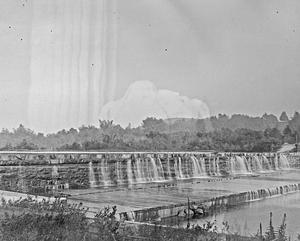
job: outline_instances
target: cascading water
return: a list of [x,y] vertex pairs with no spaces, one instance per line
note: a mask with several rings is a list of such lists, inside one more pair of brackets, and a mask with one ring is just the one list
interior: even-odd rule
[[242,174],[246,174],[249,173],[246,166],[245,161],[245,159],[239,156],[236,156],[235,161],[236,161],[235,164],[235,168],[234,173]]
[[251,173],[252,171],[252,167],[250,162],[248,158],[244,156],[242,157],[243,159],[248,173]]
[[107,173],[108,174],[107,168],[108,170],[107,165],[107,160],[101,160],[100,164],[100,168],[101,172],[102,180],[101,180],[103,184],[106,188],[107,185],[108,187],[109,181]]
[[288,159],[285,155],[281,154],[279,159],[280,163],[281,170],[282,169],[289,169],[290,167]]
[[122,168],[122,162],[120,161],[116,161],[116,162],[115,166],[116,165],[115,169],[116,167],[117,179],[118,184],[122,184],[123,183]]
[[216,170],[216,161],[214,157],[210,160],[212,160],[211,165],[212,165],[211,168],[212,172],[211,170],[212,175],[215,175],[213,176],[217,175]]
[[152,172],[154,176],[153,175],[153,180],[156,181],[160,180],[159,179],[158,169],[154,158],[152,156],[148,157],[150,158],[150,161],[152,165]]
[[201,170],[203,174],[203,176],[207,176],[207,172],[205,163],[205,159],[201,157],[200,159],[199,157],[199,159]]
[[267,170],[270,170],[268,171],[272,170],[271,166],[268,159],[265,155],[262,155],[261,158],[262,158],[262,162],[263,162],[266,167],[267,165]]
[[278,155],[275,155],[274,160],[274,166],[275,170],[278,170],[279,168],[279,160]]
[[144,161],[144,165],[146,168],[145,177],[146,175],[146,179],[149,183],[149,181],[153,181],[153,175],[151,171],[151,168],[148,166],[150,166],[149,164],[149,160],[146,158]]
[[230,170],[231,174],[235,174],[235,161],[234,157],[230,157],[229,160],[230,166]]
[[178,158],[178,166],[179,178],[182,179],[186,177],[183,175],[182,168],[182,160],[180,156]]
[[191,158],[191,159],[193,163],[193,176],[194,178],[198,178],[201,177],[206,176],[206,172],[203,169],[203,167],[201,163],[196,157],[192,155]]
[[[279,170],[287,170],[290,166],[288,156],[282,154],[278,155],[270,154],[240,154],[222,155],[215,155],[203,156],[192,154],[177,155],[174,157],[170,156],[160,156],[160,154],[148,154],[147,156],[143,155],[136,157],[125,157],[126,161],[118,160],[108,161],[110,159],[100,158],[97,168],[93,168],[94,164],[89,161],[89,179],[90,187],[107,186],[122,184],[126,183],[131,184],[158,182],[195,178],[211,177],[225,175],[245,175],[253,173],[260,173]],[[56,166],[52,166],[52,176],[58,176],[58,170]]]
[[132,166],[132,161],[133,160],[129,159],[127,161],[127,177],[128,183],[129,185],[133,183],[133,179]]
[[158,157],[157,159],[158,165],[157,166],[158,168],[159,180],[165,180],[163,167],[161,159]]
[[257,173],[258,172],[262,172],[263,170],[263,168],[262,163],[260,158],[257,157],[259,156],[254,155],[256,156],[252,156],[252,160],[254,160],[256,168]]
[[92,162],[89,162],[89,179],[90,187],[93,188],[97,186],[96,183],[95,172],[94,174],[93,166]]
[[169,180],[172,179],[171,171],[170,164],[170,160],[171,159],[167,158],[167,168],[168,178]]
[[191,156],[191,159],[193,163],[193,177],[195,178],[201,176],[201,173],[200,166],[197,159],[195,158],[197,157]]
[[179,176],[178,164],[178,160],[176,157],[174,160],[174,168],[175,178],[177,179],[181,178]]
[[222,174],[220,174],[219,161],[219,157],[213,157],[212,160],[212,165],[213,165],[212,169],[213,171],[212,170],[213,175],[218,176]]
[[137,158],[135,161],[135,171],[136,181],[139,183],[145,182],[145,180],[144,176],[143,167],[142,167],[140,158]]

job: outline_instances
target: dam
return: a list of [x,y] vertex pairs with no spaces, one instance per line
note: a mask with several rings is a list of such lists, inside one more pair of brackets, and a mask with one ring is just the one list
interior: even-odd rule
[[98,188],[131,187],[138,184],[164,183],[196,179],[205,179],[221,177],[230,177],[248,175],[257,175],[257,174],[287,170],[298,167],[299,160],[298,155],[270,153],[216,153],[194,152],[159,152],[155,153],[139,152],[124,153],[118,152],[7,152],[0,152],[1,189],[6,190],[18,191],[32,193],[50,193],[54,190],[65,189],[83,189]]
[[219,210],[219,206],[230,204],[232,206],[273,197],[281,196],[300,191],[300,153],[227,153],[205,152],[0,152],[0,189],[9,192],[30,194],[48,197],[59,196],[66,197],[70,203],[81,203],[90,208],[90,212],[94,213],[103,207],[117,205],[119,217],[131,222],[155,223],[158,219],[160,223],[172,225],[172,216],[184,216],[188,198],[194,206],[205,204],[211,207],[212,212]]

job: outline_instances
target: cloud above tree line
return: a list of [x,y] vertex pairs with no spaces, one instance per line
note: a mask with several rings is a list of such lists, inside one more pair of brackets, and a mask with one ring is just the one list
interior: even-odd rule
[[124,96],[117,100],[109,102],[102,108],[99,118],[105,120],[112,120],[116,123],[124,127],[128,126],[130,123],[132,127],[140,126],[141,122],[148,117],[163,118],[161,119],[172,118],[205,118],[209,116],[209,109],[205,102],[198,99],[193,99],[186,96],[183,96],[176,92],[165,89],[159,89],[150,81],[145,80],[141,81],[136,81],[129,86]]

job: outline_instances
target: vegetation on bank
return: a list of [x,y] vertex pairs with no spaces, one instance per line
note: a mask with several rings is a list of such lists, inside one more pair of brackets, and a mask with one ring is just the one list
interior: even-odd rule
[[207,119],[174,119],[166,120],[151,118],[145,119],[140,127],[132,128],[129,126],[125,128],[115,124],[111,121],[99,121],[99,127],[91,126],[83,126],[77,129],[62,130],[54,134],[47,134],[37,133],[20,125],[18,128],[11,131],[4,129],[0,132],[0,150],[78,150],[87,151],[91,150],[110,151],[182,151],[211,150],[233,152],[233,151],[244,152],[267,152],[278,149],[284,143],[295,143],[297,136],[300,136],[300,114],[296,111],[294,115],[290,120],[284,112],[278,121],[277,116],[264,114],[262,117],[251,117],[243,115],[234,115],[230,117],[226,115],[221,115]]
[[[93,219],[86,218],[88,210],[79,205],[71,205],[64,201],[57,199],[53,204],[46,200],[38,202],[29,197],[28,198],[6,202],[3,198],[1,203],[0,228],[0,240],[5,241],[62,241],[66,240],[75,241],[126,241],[137,240],[160,241],[188,241],[215,241],[219,240],[240,241],[284,241],[289,240],[286,231],[286,216],[284,215],[282,223],[277,230],[273,227],[272,220],[272,216],[270,216],[270,224],[265,233],[263,234],[261,224],[259,232],[251,237],[244,237],[234,234],[228,233],[229,225],[225,222],[223,228],[218,232],[214,223],[208,222],[202,226],[196,225],[185,228],[177,228],[147,225],[126,224],[116,218],[116,207],[109,208],[105,208],[97,213]],[[300,235],[297,239],[300,240]]]

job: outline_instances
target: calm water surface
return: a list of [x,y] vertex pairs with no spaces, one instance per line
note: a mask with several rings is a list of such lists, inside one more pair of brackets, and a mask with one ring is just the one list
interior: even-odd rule
[[[222,212],[215,214],[217,215],[212,216],[202,219],[197,219],[191,220],[191,224],[197,224],[201,225],[208,221],[215,221],[220,231],[223,226],[221,222],[228,221],[230,227],[229,231],[233,233],[237,232],[240,234],[249,236],[250,235],[254,235],[259,229],[259,224],[261,221],[264,233],[269,225],[269,216],[271,211],[273,214],[273,225],[276,230],[282,222],[283,216],[285,212],[287,215],[287,233],[291,236],[292,240],[296,240],[298,232],[300,235],[300,192],[296,192],[298,193],[289,194],[282,196],[249,203],[239,207]],[[185,226],[187,222],[185,222],[180,225]]]

